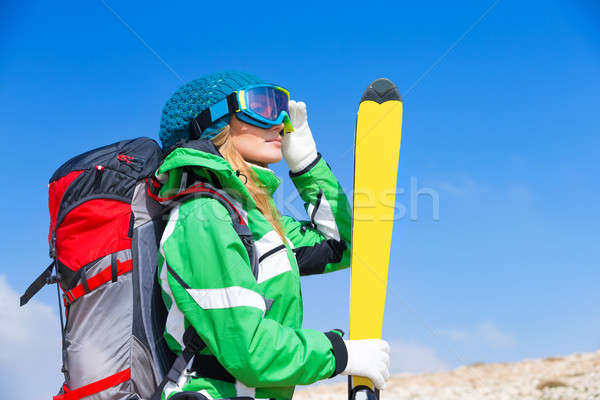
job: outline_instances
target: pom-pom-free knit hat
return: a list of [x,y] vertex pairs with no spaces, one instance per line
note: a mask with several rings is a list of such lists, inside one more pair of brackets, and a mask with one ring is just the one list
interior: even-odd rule
[[[233,71],[227,71],[203,76],[188,83],[179,88],[167,101],[163,109],[160,124],[159,136],[163,149],[167,150],[181,139],[189,139],[191,120],[208,107],[224,99],[233,92],[249,85],[265,83],[260,78],[248,73]],[[215,136],[229,123],[231,115],[225,115],[208,128],[204,130],[201,136],[202,139],[209,139]]]

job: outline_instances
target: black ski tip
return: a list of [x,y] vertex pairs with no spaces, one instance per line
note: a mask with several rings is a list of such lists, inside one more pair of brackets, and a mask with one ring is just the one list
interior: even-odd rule
[[386,78],[379,78],[371,83],[364,93],[361,99],[361,102],[369,100],[380,104],[387,101],[394,100],[401,100],[401,96],[399,91],[392,81]]
[[360,385],[350,390],[349,395],[349,400],[379,400],[379,390],[373,391],[367,386]]

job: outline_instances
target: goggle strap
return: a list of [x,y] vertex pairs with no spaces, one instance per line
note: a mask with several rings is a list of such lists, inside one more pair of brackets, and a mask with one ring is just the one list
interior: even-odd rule
[[229,113],[234,113],[238,111],[239,111],[240,106],[239,105],[238,96],[238,92],[234,92],[229,95],[226,97]]
[[233,92],[225,99],[220,101],[201,112],[198,116],[193,119],[191,123],[191,130],[190,139],[198,139],[206,128],[210,127],[214,122],[230,113],[238,112],[239,106],[237,98],[237,92]]

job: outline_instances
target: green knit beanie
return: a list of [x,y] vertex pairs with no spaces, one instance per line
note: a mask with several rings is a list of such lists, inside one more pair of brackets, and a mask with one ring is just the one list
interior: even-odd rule
[[[167,150],[180,140],[185,140],[189,139],[191,120],[208,107],[224,99],[233,92],[249,85],[265,83],[259,78],[249,73],[233,71],[228,71],[200,77],[180,87],[167,101],[163,109],[160,124],[159,136],[163,149]],[[209,139],[215,136],[225,126],[229,123],[231,115],[226,115],[218,120],[202,133],[201,139]]]

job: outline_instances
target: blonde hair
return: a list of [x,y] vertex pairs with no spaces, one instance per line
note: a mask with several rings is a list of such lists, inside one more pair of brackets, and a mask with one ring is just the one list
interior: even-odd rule
[[259,185],[259,180],[257,175],[236,148],[231,139],[230,128],[229,123],[214,137],[211,140],[219,150],[222,156],[230,163],[234,170],[238,171],[238,176],[244,175],[246,179],[242,178],[248,191],[256,204],[257,208],[270,223],[281,238],[283,242],[286,242],[285,233],[280,214],[272,202],[270,195],[263,189]]

